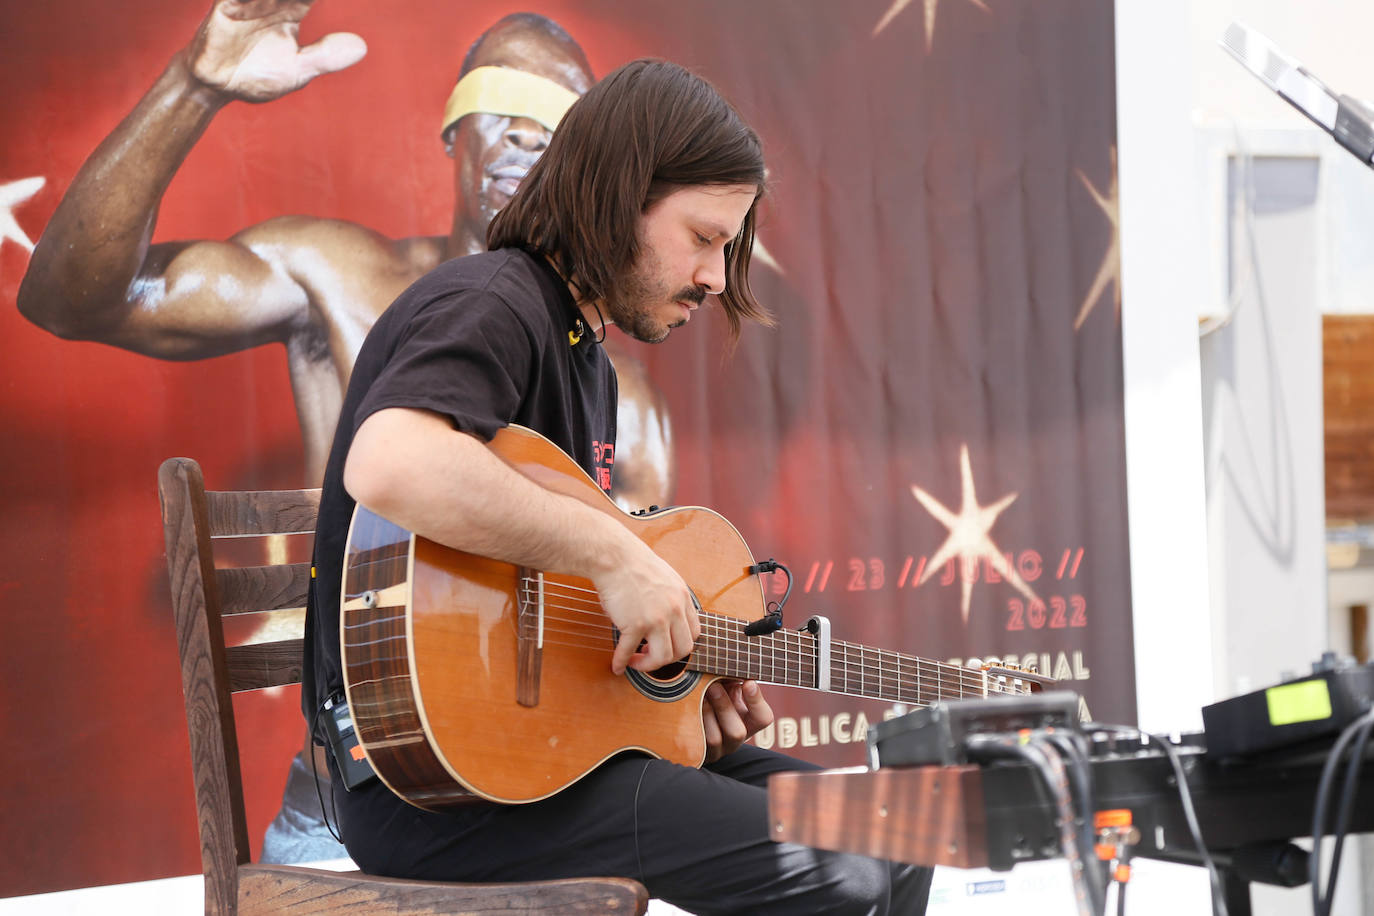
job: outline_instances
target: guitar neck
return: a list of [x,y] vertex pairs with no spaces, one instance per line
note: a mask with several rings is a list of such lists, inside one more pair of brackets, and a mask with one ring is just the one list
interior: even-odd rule
[[773,684],[826,690],[830,692],[919,706],[940,700],[1020,692],[981,671],[843,641],[827,640],[815,632],[783,629],[764,636],[747,636],[739,620],[709,613],[702,613],[703,630],[688,661],[690,668],[706,673]]

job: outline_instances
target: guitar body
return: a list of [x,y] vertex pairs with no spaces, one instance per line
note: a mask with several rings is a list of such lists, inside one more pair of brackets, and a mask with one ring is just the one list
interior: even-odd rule
[[[436,809],[481,798],[508,803],[536,801],[567,787],[616,752],[638,750],[689,766],[700,765],[706,749],[701,716],[702,693],[716,677],[685,669],[616,677],[609,668],[616,636],[588,579],[549,575],[442,547],[388,522],[359,506],[355,513],[345,560],[341,638],[348,702],[361,743],[378,776],[396,793],[418,807]],[[765,604],[759,578],[748,571],[755,560],[737,530],[719,514],[700,508],[677,508],[639,517],[622,512],[571,459],[535,432],[508,426],[491,441],[492,450],[520,472],[549,489],[576,498],[625,525],[682,574],[703,610],[747,622],[764,616]]]

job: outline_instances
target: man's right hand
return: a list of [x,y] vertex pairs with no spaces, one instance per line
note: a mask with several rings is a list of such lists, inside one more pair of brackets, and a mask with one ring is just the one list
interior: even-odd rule
[[254,102],[269,101],[299,89],[318,76],[347,68],[361,59],[367,51],[363,38],[351,33],[333,33],[303,48],[298,45],[299,24],[311,7],[312,0],[217,0],[185,53],[188,66],[195,79],[228,98]]
[[609,570],[594,580],[603,610],[620,631],[620,637],[612,657],[612,671],[621,675],[628,666],[643,671],[652,671],[685,657],[691,650],[701,631],[699,616],[689,588],[674,568],[627,531],[630,541],[626,556]]

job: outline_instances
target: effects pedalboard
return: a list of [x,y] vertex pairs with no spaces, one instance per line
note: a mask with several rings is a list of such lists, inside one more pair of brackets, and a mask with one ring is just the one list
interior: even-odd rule
[[1312,665],[1312,674],[1202,707],[1208,754],[1215,757],[1240,757],[1317,739],[1330,739],[1374,707],[1374,665],[1360,665],[1329,652]]
[[936,702],[900,717],[876,724],[868,731],[870,764],[874,767],[969,764],[969,739],[975,736],[1014,733],[1026,730],[1054,729],[1078,732],[1079,697],[1075,692],[1062,690],[1022,696]]
[[[1241,881],[1295,886],[1308,880],[1307,854],[1291,840],[1312,834],[1335,750],[1374,709],[1374,667],[1327,655],[1313,665],[1313,673],[1204,707],[1205,731],[1172,736],[1143,735],[1130,726],[1080,722],[1077,695],[1067,691],[991,699],[942,701],[871,727],[868,736],[871,769],[941,766],[960,771],[976,766],[976,789],[940,800],[976,827],[983,844],[969,860],[1000,871],[1028,861],[1064,855],[1065,797],[1055,797],[1051,779],[1036,757],[1059,756],[1071,778],[1068,807],[1115,815],[1125,811],[1139,839],[1131,841],[1134,856],[1195,863],[1202,844],[1223,862],[1228,875]],[[1353,751],[1337,821],[1342,832],[1374,832],[1374,748]],[[922,848],[923,861],[941,865],[939,857]],[[941,776],[963,780],[962,772]]]
[[[1329,741],[1374,707],[1374,664],[1361,665],[1328,652],[1312,665],[1313,673],[1202,707],[1206,753],[1213,759],[1249,756],[1308,742]],[[977,762],[969,758],[970,737],[1048,729],[1079,731],[1077,695],[1070,691],[1054,691],[1027,696],[937,702],[897,718],[874,725],[868,734],[871,766],[947,765]]]

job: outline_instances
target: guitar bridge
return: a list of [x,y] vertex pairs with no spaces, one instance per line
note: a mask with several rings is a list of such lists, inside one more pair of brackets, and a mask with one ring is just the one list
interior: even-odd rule
[[526,707],[538,706],[541,673],[544,617],[544,574],[522,566],[519,571],[520,583],[518,590],[519,604],[517,615],[517,644],[518,648],[516,690],[517,703]]

